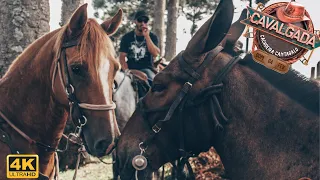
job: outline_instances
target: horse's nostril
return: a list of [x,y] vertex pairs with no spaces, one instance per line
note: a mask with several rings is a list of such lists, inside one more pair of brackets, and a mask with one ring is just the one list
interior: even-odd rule
[[95,150],[98,152],[105,152],[108,147],[110,143],[108,140],[101,140],[97,142],[96,142],[94,146]]

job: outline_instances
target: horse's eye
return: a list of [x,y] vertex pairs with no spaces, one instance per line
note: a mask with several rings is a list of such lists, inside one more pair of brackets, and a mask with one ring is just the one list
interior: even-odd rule
[[160,92],[166,89],[166,86],[165,86],[161,84],[153,84],[151,88],[151,91],[154,92]]
[[86,74],[84,67],[77,65],[73,66],[72,65],[71,69],[74,74],[80,76],[84,77]]

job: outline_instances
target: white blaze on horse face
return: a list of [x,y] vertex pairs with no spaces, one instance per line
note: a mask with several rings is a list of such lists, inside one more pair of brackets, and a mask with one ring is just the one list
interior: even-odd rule
[[[108,81],[109,78],[110,62],[108,59],[106,60],[101,61],[106,63],[100,66],[99,74],[103,91],[104,96],[107,104],[111,104],[112,103],[110,99],[110,93]],[[109,110],[108,111],[108,115],[110,119],[109,120],[111,128],[112,137],[113,141],[115,137],[114,126],[114,121],[113,111]],[[102,58],[106,58],[108,57],[102,56]]]

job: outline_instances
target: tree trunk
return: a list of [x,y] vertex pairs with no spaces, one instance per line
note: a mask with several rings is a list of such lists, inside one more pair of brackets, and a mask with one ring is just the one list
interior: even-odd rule
[[165,58],[168,61],[172,60],[172,59],[176,54],[176,50],[177,32],[177,28],[178,10],[179,0],[169,0],[167,5],[168,9],[167,23],[166,38]]
[[34,1],[28,0],[0,0],[0,43],[0,79],[7,70],[9,66],[12,62],[27,46],[47,32],[49,32],[50,26],[49,28],[50,13],[49,4],[49,0],[38,0]]
[[84,3],[84,0],[62,0],[61,18],[60,26],[62,26],[68,22],[69,20],[69,19],[73,13],[78,7]]
[[317,64],[317,70],[316,70],[317,72],[316,75],[317,73],[316,78],[316,79],[320,79],[320,60]]
[[155,0],[154,11],[154,17],[153,28],[153,32],[158,36],[159,40],[160,55],[163,55],[164,53],[164,35],[165,31],[164,24],[164,20],[165,4],[165,0]]
[[315,67],[311,67],[311,77],[309,78],[314,79],[315,79]]

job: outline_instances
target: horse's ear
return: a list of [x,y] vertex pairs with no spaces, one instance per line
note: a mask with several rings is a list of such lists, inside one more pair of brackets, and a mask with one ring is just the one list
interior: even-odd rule
[[87,13],[87,3],[81,5],[73,14],[69,22],[68,27],[68,34],[69,36],[78,35],[82,30],[85,26],[87,22],[88,18]]
[[112,18],[105,21],[101,24],[101,26],[104,30],[109,36],[113,35],[117,30],[122,21],[122,17],[123,13],[122,9],[119,9],[116,15],[112,17]]
[[205,22],[192,38],[189,42],[182,56],[186,59],[197,59],[201,55],[215,48],[223,39],[228,31],[232,22],[234,10],[233,4],[232,0],[221,0],[215,12],[211,18]]
[[227,35],[221,43],[221,46],[225,47],[227,41],[232,44],[234,45],[240,37],[244,30],[246,26],[246,25],[241,23],[242,20],[246,19],[247,15],[247,9],[243,9],[243,10],[238,20],[232,24],[230,29]]

